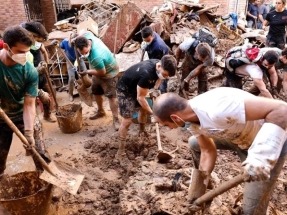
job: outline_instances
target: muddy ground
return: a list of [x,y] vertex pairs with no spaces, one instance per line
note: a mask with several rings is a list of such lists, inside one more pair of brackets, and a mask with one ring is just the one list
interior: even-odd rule
[[[157,146],[155,126],[150,124],[147,129],[149,135],[143,137],[138,135],[138,125],[134,124],[130,129],[128,139],[127,154],[133,165],[133,169],[128,172],[120,166],[115,157],[118,146],[117,135],[112,126],[111,112],[105,100],[107,116],[97,120],[89,120],[88,117],[96,111],[96,107],[89,107],[83,104],[83,127],[79,132],[72,134],[63,134],[56,123],[44,123],[45,140],[53,159],[64,162],[82,172],[86,176],[76,196],[74,196],[55,187],[50,215],[88,215],[99,214],[108,215],[117,214],[143,215],[154,214],[160,215],[167,214],[187,214],[186,200],[188,185],[193,166],[187,143],[188,132],[181,129],[174,130],[164,127],[160,127],[161,138],[164,150],[171,151],[177,149],[172,160],[165,164],[158,163],[156,158],[157,152]],[[215,198],[210,207],[211,208],[203,213],[216,215],[221,214],[227,215],[232,214],[239,214],[242,197],[243,183],[237,187]],[[216,166],[212,176],[214,186],[239,174],[241,164],[238,157],[234,153],[225,151],[219,151]],[[268,209],[268,214],[277,215],[287,214],[286,210],[287,204],[286,196],[287,186],[287,166],[286,163],[280,176]],[[216,77],[210,80],[210,89],[220,85],[222,81],[221,70],[213,68],[210,75]],[[66,92],[57,93],[59,105],[68,104],[68,96]],[[196,93],[195,88],[196,81],[191,84],[189,94],[192,98]],[[174,186],[172,182],[176,175],[181,176]],[[17,158],[25,157],[23,152],[17,152]],[[169,85],[170,89],[176,89],[176,83]],[[76,97],[75,103],[81,102]],[[10,160],[16,158],[12,156]]]

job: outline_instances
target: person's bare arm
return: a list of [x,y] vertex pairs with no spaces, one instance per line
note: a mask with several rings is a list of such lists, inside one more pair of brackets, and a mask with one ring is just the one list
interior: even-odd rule
[[46,63],[49,63],[49,58],[48,53],[43,43],[40,48],[40,50],[42,53],[44,57],[44,59]]
[[199,73],[206,67],[202,64],[198,65],[195,69],[190,72],[188,76],[183,80],[188,83],[189,83],[190,80],[195,77],[199,75]]
[[199,166],[199,170],[207,172],[209,174],[211,173],[214,168],[217,156],[217,151],[216,146],[212,139],[207,137],[203,135],[200,135],[197,139],[199,145],[201,150],[200,162]]
[[175,51],[175,57],[177,61],[177,65],[178,65],[180,60],[182,57],[184,52],[178,47],[177,47]]
[[260,94],[264,97],[269,98],[273,98],[271,94],[266,87],[266,86],[263,80],[261,79],[253,79],[254,85],[260,90]]
[[264,20],[262,14],[259,14],[258,19],[259,17],[259,19],[263,24]]
[[137,99],[142,108],[150,114],[153,114],[153,112],[148,103],[146,99],[147,94],[148,96],[149,89],[140,87],[141,86],[137,86]]
[[279,126],[284,129],[286,129],[287,127],[287,105],[285,102],[278,100],[271,100],[267,98],[254,96],[255,97],[247,98],[245,100],[245,109],[246,121],[251,121],[255,120],[264,119],[266,123],[267,122],[275,124]]
[[268,70],[269,76],[270,74],[270,79],[271,83],[270,83],[272,87],[276,87],[278,82],[278,76],[274,65],[273,67]]
[[267,26],[269,25],[269,22],[266,20],[264,20],[262,28],[264,31],[266,27]]
[[104,67],[103,69],[99,69],[95,70],[96,69],[91,70],[87,70],[87,74],[91,75],[95,75],[96,76],[101,77],[105,76],[106,72],[106,70]]
[[35,97],[27,96],[25,96],[24,99],[23,113],[24,129],[27,130],[33,130],[34,128],[34,121],[36,113],[35,104]]

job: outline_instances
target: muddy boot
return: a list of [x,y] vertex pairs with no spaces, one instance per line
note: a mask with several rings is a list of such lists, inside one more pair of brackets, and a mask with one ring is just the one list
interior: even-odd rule
[[119,144],[119,148],[115,156],[115,157],[119,162],[121,166],[122,167],[127,170],[131,170],[133,166],[129,159],[128,158],[126,153],[125,150],[126,141],[124,140],[120,140]]
[[74,101],[73,95],[74,87],[71,83],[69,86],[69,93],[68,91],[69,97],[69,101],[72,102]]
[[120,125],[120,123],[118,117],[113,116],[113,126],[116,132],[117,130],[118,132]]
[[106,117],[106,114],[104,110],[101,110],[99,111],[95,114],[89,117],[90,120],[93,120],[104,117],[105,115]]
[[57,121],[55,116],[53,115],[52,115],[50,107],[50,104],[43,104],[44,114],[44,118],[43,116],[44,120],[45,120],[49,122],[53,123]]

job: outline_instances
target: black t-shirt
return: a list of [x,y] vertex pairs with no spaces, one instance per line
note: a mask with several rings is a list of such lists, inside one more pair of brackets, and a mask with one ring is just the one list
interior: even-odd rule
[[123,76],[122,76],[118,82],[117,86],[117,90],[133,97],[136,97],[137,93],[137,86],[139,86],[142,88],[150,89],[154,87],[155,83],[158,79],[158,77],[156,71],[156,64],[161,60],[155,59],[151,59],[149,60],[143,61],[132,66],[124,72]]
[[270,27],[269,29],[269,33],[268,34],[272,36],[284,36],[285,34],[285,27],[287,24],[287,10],[281,11],[283,12],[277,12],[276,10],[272,10],[274,11],[271,11],[267,14],[266,19],[269,23]]

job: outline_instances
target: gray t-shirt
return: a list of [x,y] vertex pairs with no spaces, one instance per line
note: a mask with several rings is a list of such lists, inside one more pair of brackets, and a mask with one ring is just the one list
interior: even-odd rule
[[[183,51],[187,52],[188,50],[195,41],[195,40],[196,39],[191,37],[186,39],[179,45],[179,48]],[[211,58],[210,58],[203,62],[203,66],[212,66],[214,62],[215,57],[215,53],[214,48],[211,47]]]

